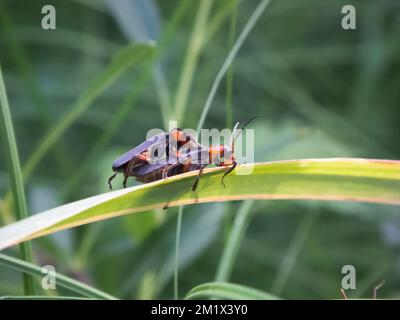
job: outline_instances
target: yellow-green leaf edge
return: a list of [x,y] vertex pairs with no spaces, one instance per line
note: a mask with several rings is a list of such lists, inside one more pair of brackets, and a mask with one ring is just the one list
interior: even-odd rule
[[[24,241],[46,235],[54,232],[88,223],[126,214],[164,207],[167,203],[169,207],[199,203],[251,199],[307,199],[341,201],[354,201],[400,205],[400,161],[353,158],[330,158],[328,159],[308,159],[268,162],[242,165],[225,179],[226,188],[221,185],[221,177],[226,168],[212,168],[205,170],[196,192],[192,192],[191,188],[197,171],[168,178],[168,179],[138,186],[109,192],[51,209],[4,227],[0,229],[0,250]],[[252,168],[252,174],[240,175],[246,171]]]

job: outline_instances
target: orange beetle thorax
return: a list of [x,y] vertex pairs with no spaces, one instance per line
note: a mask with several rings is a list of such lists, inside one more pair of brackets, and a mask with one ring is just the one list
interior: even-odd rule
[[228,146],[222,145],[218,145],[214,146],[209,147],[209,158],[210,164],[214,164],[218,166],[223,165],[228,165],[233,163],[234,158],[230,148]]

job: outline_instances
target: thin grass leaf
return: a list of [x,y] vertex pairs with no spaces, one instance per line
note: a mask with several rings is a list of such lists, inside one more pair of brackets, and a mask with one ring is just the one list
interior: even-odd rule
[[213,36],[217,31],[221,30],[221,27],[225,20],[225,19],[229,17],[237,6],[238,0],[225,0],[224,2],[218,3],[220,7],[216,12],[212,18],[210,18],[208,25],[207,23],[206,36],[205,43],[208,43]]
[[311,230],[317,220],[318,216],[318,211],[315,213],[307,214],[303,219],[296,232],[293,237],[293,238],[281,263],[277,270],[277,274],[272,286],[271,292],[280,295],[285,287],[287,282],[294,267],[298,257]]
[[[120,277],[121,286],[119,291],[122,296],[127,296],[132,297],[132,292],[137,288],[146,274],[151,271],[155,275],[153,297],[159,297],[173,280],[175,263],[174,262],[175,258],[174,251],[175,251],[177,223],[175,214],[177,210],[173,210],[173,212],[164,213],[159,211],[155,214],[161,215],[157,219],[165,219],[136,249],[126,248],[123,254],[128,255],[124,264],[124,268],[121,271],[122,277]],[[219,203],[212,203],[185,209],[185,216],[182,220],[180,239],[179,262],[179,268],[186,268],[210,246],[217,237],[223,215],[223,204]],[[104,255],[96,264],[100,266],[106,257]],[[109,251],[108,255],[113,257],[115,253]],[[166,215],[175,215],[170,220]],[[137,215],[139,216],[147,213],[142,213]],[[171,295],[173,298],[173,291]]]
[[185,297],[185,299],[201,299],[210,298],[214,297],[219,299],[240,300],[275,300],[279,299],[279,298],[271,294],[264,292],[260,290],[248,287],[241,285],[223,282],[210,282],[212,283],[207,283],[197,286],[189,291]]
[[[26,218],[28,214],[21,168],[16,140],[11,115],[7,95],[2,73],[1,66],[0,67],[0,100],[2,119],[0,124],[2,140],[4,141],[5,147],[5,155],[9,169],[9,174],[11,187],[11,191],[14,202],[15,217],[19,220]],[[29,262],[32,261],[32,253],[30,243],[28,242],[20,245],[19,249],[22,259]],[[34,285],[33,278],[28,275],[23,275],[24,290],[25,294],[34,294]]]
[[[206,36],[206,27],[212,5],[212,0],[205,0],[199,3],[199,7],[194,24],[191,39],[187,49],[183,66],[180,76],[178,87],[175,98],[175,111],[176,121],[180,124],[183,120],[184,112],[187,102],[196,67],[197,67],[198,61]],[[183,207],[184,206],[179,207],[175,243],[176,245],[175,250],[174,273],[174,298],[178,300],[178,283],[179,261],[179,248]]]
[[235,219],[234,224],[231,230],[220,261],[215,279],[216,282],[224,282],[228,281],[233,268],[234,263],[236,258],[245,232],[251,220],[252,216],[252,208],[254,201],[248,200],[243,202]]
[[[233,98],[233,77],[234,73],[233,66],[233,62],[229,68],[227,73],[226,82],[226,94],[225,98],[226,110],[226,118],[227,116],[226,125],[227,128],[232,128],[233,124],[233,108],[232,104]],[[236,33],[238,6],[237,0],[234,0],[234,10],[232,13],[230,24],[229,41],[229,47],[232,47],[235,39]]]
[[[205,170],[196,192],[190,190],[198,171],[194,171],[151,183],[106,193],[74,202],[46,211],[10,225],[0,228],[0,250],[17,243],[65,229],[117,216],[159,208],[199,203],[251,199],[304,199],[342,201],[354,201],[400,205],[400,161],[351,158],[332,158],[328,159],[315,159],[291,160],[241,165],[225,179],[226,187],[221,186],[221,177],[227,168],[212,168]],[[235,175],[238,169],[247,169],[253,166],[253,172],[248,175]]]
[[220,83],[228,70],[241,47],[252,29],[270,2],[270,0],[261,0],[260,2],[246,24],[243,29],[231,50],[226,58],[213,83],[202,112],[196,131],[199,132],[203,126],[210,107],[218,88]]
[[[74,292],[90,298],[99,299],[115,300],[116,298],[108,294],[90,286],[66,276],[63,275],[57,272],[55,276],[57,286],[59,286],[70,290]],[[0,253],[0,264],[13,269],[36,276],[43,277],[42,268],[33,264],[24,261],[10,256],[5,255]]]
[[175,114],[177,122],[181,123],[185,111],[194,74],[198,61],[201,50],[203,46],[206,35],[206,29],[208,18],[213,0],[204,0],[200,2],[189,43],[185,56],[185,58],[181,74],[175,99]]
[[175,243],[175,251],[174,272],[174,299],[177,300],[178,298],[178,282],[179,262],[179,252],[180,240],[181,230],[182,220],[183,210],[183,206],[180,206],[179,208],[177,220],[176,238]]

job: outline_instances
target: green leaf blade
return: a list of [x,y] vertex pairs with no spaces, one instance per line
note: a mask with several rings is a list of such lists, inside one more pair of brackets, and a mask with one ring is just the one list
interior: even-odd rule
[[[117,298],[90,286],[66,276],[59,273],[55,273],[55,278],[57,286],[65,288],[89,298],[99,299],[103,299],[116,300]],[[0,253],[0,264],[19,271],[35,276],[43,277],[42,268],[31,263],[26,262],[22,260],[6,255]]]
[[211,298],[235,300],[275,300],[279,299],[279,298],[271,294],[264,292],[260,290],[241,285],[231,283],[223,282],[210,282],[197,286],[189,291],[184,299],[198,299]]
[[[227,168],[212,168],[205,170],[195,193],[190,190],[198,171],[191,172],[155,182],[102,194],[58,207],[33,216],[0,229],[0,249],[31,239],[76,226],[130,213],[147,211],[152,209],[200,203],[252,199],[264,200],[293,199],[344,201],[354,201],[400,205],[400,161],[350,158],[332,158],[328,159],[311,159],[280,161],[242,165],[225,179],[226,188],[221,185],[221,177]],[[246,175],[234,174],[253,167],[253,173]]]

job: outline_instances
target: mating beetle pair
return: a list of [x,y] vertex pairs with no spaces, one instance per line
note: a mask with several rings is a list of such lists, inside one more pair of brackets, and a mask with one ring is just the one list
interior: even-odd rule
[[[139,181],[147,183],[155,181],[190,171],[200,170],[192,187],[192,191],[196,190],[201,175],[204,168],[210,164],[214,164],[220,166],[230,167],[223,175],[221,182],[224,185],[223,181],[227,174],[233,171],[237,164],[234,155],[234,143],[237,137],[236,133],[239,123],[237,123],[234,128],[229,146],[225,145],[218,145],[207,148],[196,141],[193,136],[181,129],[174,129],[169,132],[163,132],[154,136],[117,158],[112,165],[112,169],[115,173],[107,180],[111,191],[112,187],[111,182],[119,172],[124,174],[123,186],[126,187],[128,177],[133,176]],[[253,117],[242,126],[242,129],[256,117]]]

